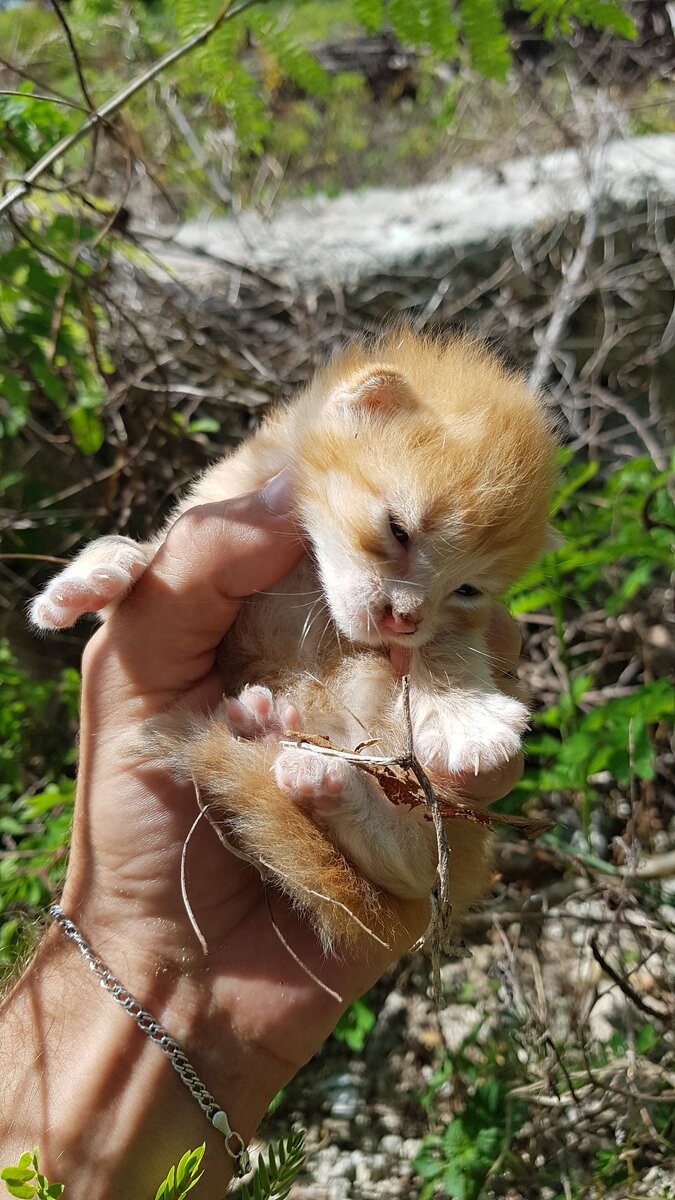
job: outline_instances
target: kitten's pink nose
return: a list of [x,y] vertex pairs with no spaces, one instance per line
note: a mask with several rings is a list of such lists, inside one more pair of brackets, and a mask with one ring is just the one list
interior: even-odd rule
[[421,619],[418,615],[409,612],[401,613],[392,610],[391,606],[387,606],[378,622],[379,629],[384,632],[388,632],[398,634],[411,634],[417,631]]

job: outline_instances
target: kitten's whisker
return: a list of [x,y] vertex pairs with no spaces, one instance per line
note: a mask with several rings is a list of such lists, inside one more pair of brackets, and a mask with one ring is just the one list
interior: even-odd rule
[[302,651],[307,637],[315,621],[326,607],[326,603],[324,599],[322,607],[318,608],[322,601],[323,597],[321,594],[313,603],[307,615],[301,634],[299,646],[299,650]]
[[367,728],[363,721],[358,716],[346,703],[342,697],[332,688],[317,676],[307,671],[307,678],[311,679],[322,687],[332,698],[338,702],[339,706],[353,718],[361,728],[369,740],[373,738],[373,734],[371,730]]
[[315,613],[305,631],[301,640],[299,650],[302,652],[309,634],[317,620],[322,616],[325,609],[325,605]]
[[468,645],[464,645],[463,648],[465,650],[480,656],[491,660],[493,656],[492,656],[489,651],[484,651],[472,646]]
[[[330,627],[333,623],[332,619],[332,615],[329,610],[327,619],[316,649],[317,656],[326,633]],[[326,605],[324,610],[328,608],[328,605]]]
[[424,591],[426,585],[409,580],[404,580],[391,577],[383,577],[382,581],[388,583],[398,583],[413,588],[417,588]]
[[265,591],[266,590],[256,590],[254,595],[272,596],[293,597],[309,596],[313,595],[316,596],[322,593],[318,587],[307,591],[295,592],[287,592],[282,589]]
[[338,648],[339,653],[341,657],[344,657],[343,653],[342,646],[339,629],[336,623],[334,623],[334,630],[337,642]]

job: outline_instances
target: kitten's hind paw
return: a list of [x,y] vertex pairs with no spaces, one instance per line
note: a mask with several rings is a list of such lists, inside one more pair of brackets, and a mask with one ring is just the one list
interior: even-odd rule
[[97,543],[63,570],[31,602],[29,613],[32,624],[42,630],[56,630],[70,627],[84,614],[98,612],[122,600],[145,569],[149,560],[148,552],[127,538],[112,537],[106,540],[105,550]]
[[255,685],[245,687],[237,698],[225,698],[222,711],[230,730],[237,736],[250,740],[260,739],[270,736],[278,738],[288,731],[297,731],[300,727],[300,717],[297,707],[282,696],[275,697],[269,688]]
[[363,786],[359,771],[350,763],[340,759],[297,749],[288,748],[280,752],[274,763],[274,775],[280,791],[291,798],[299,805],[312,809],[317,813],[330,813],[342,805],[345,799],[353,797],[356,791],[361,798]]

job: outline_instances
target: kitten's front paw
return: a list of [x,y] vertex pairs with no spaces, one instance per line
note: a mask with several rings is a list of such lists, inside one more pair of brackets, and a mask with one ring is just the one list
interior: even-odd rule
[[114,602],[120,602],[146,568],[149,556],[143,549],[130,543],[123,553],[111,557],[110,561],[86,561],[86,556],[76,560],[57,575],[31,603],[29,613],[32,624],[41,630],[55,630],[71,627],[83,614],[98,612]]
[[296,803],[317,813],[331,813],[341,806],[346,798],[350,796],[360,781],[358,769],[351,764],[337,758],[289,748],[280,752],[275,761],[273,770],[277,784],[281,792],[293,799]]
[[439,775],[453,775],[493,770],[516,756],[521,749],[521,737],[528,724],[528,711],[519,701],[498,693],[482,695],[479,699],[458,697],[451,711],[440,709],[420,725],[414,740],[415,751],[421,762]]
[[244,688],[237,698],[225,698],[222,708],[223,715],[230,730],[237,736],[251,740],[264,738],[270,736],[278,738],[288,731],[297,731],[300,727],[300,716],[297,707],[282,696],[275,697],[270,689],[264,686],[252,685]]

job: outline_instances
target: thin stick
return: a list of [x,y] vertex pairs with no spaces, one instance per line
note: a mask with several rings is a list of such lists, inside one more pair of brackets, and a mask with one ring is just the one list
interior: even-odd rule
[[655,1008],[640,996],[625,978],[620,975],[607,961],[599,948],[598,935],[594,934],[590,941],[590,946],[594,959],[600,967],[612,980],[619,988],[637,1007],[648,1015],[662,1020],[669,1015],[667,1006],[664,1011]]
[[343,997],[323,982],[319,977],[315,975],[307,965],[297,954],[288,942],[276,921],[272,911],[267,890],[266,888],[264,893],[268,913],[274,931],[281,943],[292,958],[302,970],[318,987],[340,1003],[344,1002]]
[[[434,1003],[440,1008],[445,1004],[440,973],[441,956],[449,952],[452,917],[452,907],[449,888],[449,864],[450,854],[441,806],[430,780],[415,755],[413,730],[410,705],[409,676],[405,675],[401,678],[403,712],[405,724],[405,748],[402,754],[395,756],[376,756],[342,750],[304,740],[281,739],[281,745],[317,755],[337,758],[365,767],[399,767],[413,774],[423,793],[425,802],[431,813],[436,835],[438,856],[436,880],[430,894],[431,917],[425,934],[411,948],[411,952],[429,942],[432,967],[432,987]],[[330,899],[312,892],[318,899]],[[457,815],[462,816],[459,808]]]
[[280,745],[287,748],[298,749],[310,753],[338,758],[350,762],[380,766],[407,766],[410,760],[407,754],[396,756],[370,756],[355,752],[350,752],[336,749],[332,747],[318,745],[305,741],[295,741],[291,739],[280,739]]
[[598,232],[599,210],[604,184],[604,145],[596,153],[589,170],[588,191],[588,200],[584,217],[584,224],[577,248],[569,266],[563,273],[561,284],[555,299],[550,319],[541,339],[528,381],[531,388],[536,391],[543,387],[571,315],[580,303],[579,288]]
[[47,562],[59,565],[67,565],[70,560],[63,558],[47,555],[23,553],[0,553],[0,560],[27,560]]
[[450,853],[443,820],[434,788],[414,754],[413,733],[410,705],[409,675],[402,677],[402,700],[404,717],[406,725],[406,749],[410,767],[423,790],[427,804],[431,811],[437,840],[438,857],[436,882],[430,896],[431,908],[430,932],[431,936],[432,986],[434,1002],[439,1008],[445,1004],[440,973],[440,956],[448,950],[452,917],[452,907],[449,891],[449,865]]
[[[180,883],[182,897],[188,918],[195,934],[200,943],[204,955],[208,957],[208,945],[194,914],[188,895],[186,877],[186,862],[188,846],[197,827],[205,815],[205,810],[201,807],[184,841],[181,854],[180,873]],[[195,784],[195,788],[199,803],[199,793]]]
[[[25,99],[35,100],[68,107],[77,111],[85,113],[89,113],[90,109],[81,104],[68,100],[57,95],[47,95],[35,93],[29,93],[11,89],[0,89],[0,95],[17,97]],[[5,62],[1,58],[0,63]],[[11,69],[16,70],[13,66]]]
[[95,111],[95,104],[89,92],[85,78],[78,50],[76,46],[68,23],[62,11],[59,0],[51,0],[52,5],[58,20],[61,25],[68,43],[72,61],[76,72],[81,91],[90,111]]
[[171,119],[191,151],[198,165],[203,171],[214,193],[220,202],[229,208],[233,200],[232,192],[226,187],[209,161],[206,151],[199,141],[193,129],[174,96],[167,88],[162,93],[162,98]]

